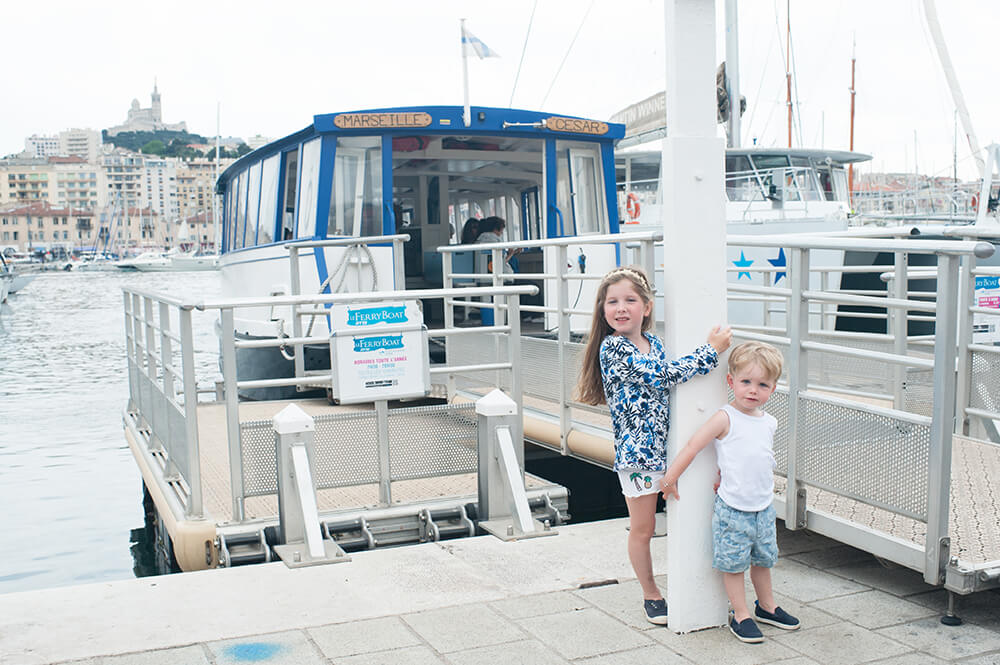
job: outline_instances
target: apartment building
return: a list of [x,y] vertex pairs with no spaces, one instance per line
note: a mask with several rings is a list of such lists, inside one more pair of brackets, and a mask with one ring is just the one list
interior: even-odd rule
[[82,245],[92,243],[98,232],[94,225],[94,212],[87,209],[79,209],[55,207],[44,201],[0,208],[0,245],[7,247],[14,247],[21,252],[31,252],[35,250],[52,250],[61,248],[67,252]]

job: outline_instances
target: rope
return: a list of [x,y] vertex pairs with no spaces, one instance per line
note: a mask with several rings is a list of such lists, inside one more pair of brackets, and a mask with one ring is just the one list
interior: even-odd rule
[[553,78],[552,82],[541,103],[539,108],[543,108],[568,57],[579,35],[586,20],[596,1],[592,0],[580,23],[574,36]]
[[535,0],[529,21],[519,63],[508,106],[512,108],[514,96],[518,82],[520,73],[522,68],[528,42],[535,12],[537,8],[538,0]]

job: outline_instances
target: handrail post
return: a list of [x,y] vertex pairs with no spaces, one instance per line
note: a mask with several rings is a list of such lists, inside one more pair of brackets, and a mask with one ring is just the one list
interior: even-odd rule
[[[520,309],[520,296],[516,294],[507,298],[509,310],[508,359],[511,365],[510,374],[510,388],[512,397],[516,405],[517,413],[523,413],[523,388],[521,370],[521,332]],[[516,439],[523,440],[523,420],[519,419],[514,424],[514,435]]]
[[[405,290],[405,279],[404,244],[402,239],[393,239],[393,259],[394,271],[393,278],[394,290]],[[375,289],[378,290],[377,283]]]
[[[887,332],[892,335],[893,351],[896,355],[906,356],[908,352],[908,313],[906,309],[894,308],[886,310],[889,316]],[[894,255],[894,277],[892,287],[893,298],[901,300],[908,299],[909,282],[908,273],[908,253],[896,251]],[[904,410],[904,385],[907,369],[901,365],[895,365],[893,369],[894,378],[892,391],[894,408],[898,410]]]
[[222,371],[224,382],[228,452],[229,456],[231,494],[232,501],[233,519],[238,522],[244,520],[244,495],[238,396],[237,381],[237,369],[234,337],[235,333],[234,314],[233,308],[227,307],[220,310],[221,327],[220,334],[222,349]]
[[567,275],[567,245],[557,245],[555,266],[557,294],[557,314],[558,320],[557,341],[559,376],[559,430],[561,455],[569,455],[568,438],[569,430],[571,425],[566,382],[567,348],[570,338],[570,316],[568,312],[569,289]]
[[136,408],[136,389],[134,372],[137,366],[134,347],[134,335],[133,331],[134,321],[134,315],[132,305],[132,295],[127,291],[123,291],[125,328],[125,348],[127,364],[127,368],[129,372],[129,402],[128,407],[131,411]]
[[973,341],[973,314],[970,308],[974,304],[975,292],[975,281],[976,255],[970,254],[963,257],[959,275],[958,294],[958,324],[957,337],[958,371],[956,382],[956,419],[954,432],[958,434],[969,433],[969,418],[965,410],[970,406],[972,353],[969,347]]
[[942,582],[950,551],[950,541],[948,536],[952,446],[952,438],[955,426],[955,358],[957,339],[956,309],[957,305],[959,257],[939,254],[937,274],[937,307],[935,315],[935,336],[933,382],[934,391],[928,465],[927,498],[927,524],[924,578],[927,583],[936,585]]
[[165,302],[159,302],[159,309],[160,331],[160,354],[161,366],[163,371],[162,380],[162,390],[167,399],[173,399],[175,395],[174,388],[174,379],[172,369],[172,355],[171,340],[169,336],[170,328],[169,305]]
[[388,402],[383,399],[374,401],[376,421],[378,459],[379,467],[379,502],[382,507],[390,506],[392,502],[391,486],[392,484],[388,420]]
[[[301,295],[301,284],[298,248],[293,245],[289,248],[290,254],[290,289],[295,296]],[[295,378],[303,377],[305,372],[304,359],[304,346],[296,343],[293,347]],[[299,339],[302,335],[302,324],[298,314],[299,306],[293,303],[290,308],[291,313],[293,336]],[[314,247],[313,252],[321,251],[320,247]],[[278,331],[280,336],[282,331]],[[296,387],[297,392],[300,387]]]
[[[449,289],[453,288],[453,256],[451,252],[442,252],[442,288]],[[454,296],[446,296],[442,299],[443,303],[444,326],[447,330],[455,327],[454,306]],[[456,391],[454,374],[450,373],[447,376],[447,396],[449,401],[455,396]],[[446,336],[444,340],[445,348],[445,364],[451,364],[453,347],[450,336]]]
[[188,481],[190,497],[187,507],[187,516],[193,518],[201,518],[203,514],[203,497],[200,467],[200,447],[198,431],[197,396],[197,389],[194,359],[194,342],[192,326],[192,313],[190,308],[180,308],[179,313],[179,331],[181,340],[182,380],[184,403],[188,466]]
[[792,291],[787,319],[788,325],[789,347],[787,375],[789,384],[786,488],[784,517],[786,528],[793,530],[806,527],[806,499],[805,490],[798,479],[798,444],[802,412],[799,393],[808,389],[808,353],[801,344],[808,339],[808,304],[801,294],[809,288],[809,249],[793,248],[791,252],[791,267],[788,275]]

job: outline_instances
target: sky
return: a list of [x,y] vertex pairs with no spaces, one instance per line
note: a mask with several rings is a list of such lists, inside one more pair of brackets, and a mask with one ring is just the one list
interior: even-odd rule
[[[214,137],[218,107],[223,136],[278,138],[308,126],[315,114],[393,106],[463,104],[459,21],[502,57],[468,61],[472,105],[512,107],[602,119],[665,88],[664,0],[410,0],[289,2],[179,0],[147,10],[118,2],[50,0],[40,4],[19,2],[5,8],[1,34],[7,54],[0,117],[0,155],[20,152],[29,134],[51,135],[71,127],[102,129],[124,122],[133,97],[148,108],[154,78],[162,95],[163,118],[168,124],[186,120],[189,131]],[[796,146],[848,149],[852,40],[856,43],[855,149],[874,157],[862,170],[952,175],[956,124],[955,107],[918,0],[790,0]],[[739,0],[741,90],[749,104],[743,119],[743,145],[782,146],[787,144],[784,59],[786,0]],[[981,147],[1000,139],[1000,88],[997,84],[995,31],[1000,22],[1000,2],[989,0],[948,0],[935,3],[945,39]],[[959,178],[972,179],[979,174],[960,126],[957,153]],[[724,60],[723,0],[717,0],[717,62]]]

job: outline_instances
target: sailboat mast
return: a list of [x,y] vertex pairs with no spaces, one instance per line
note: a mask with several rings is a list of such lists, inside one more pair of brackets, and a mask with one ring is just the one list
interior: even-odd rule
[[[856,45],[856,39],[852,44],[851,73],[850,100],[850,121],[849,150],[853,152],[854,148],[854,131],[855,109],[855,98],[856,94],[855,83]],[[853,207],[854,176],[853,171],[853,163],[848,165],[848,202]]]
[[981,177],[985,177],[985,164],[979,144],[972,126],[967,107],[952,64],[949,53],[944,41],[933,0],[924,0],[925,17],[934,43],[960,119]]
[[792,89],[790,63],[791,56],[790,47],[790,0],[786,0],[786,78],[786,83],[787,91],[786,95],[788,135],[788,147],[792,148],[792,123],[793,119],[792,98]]

